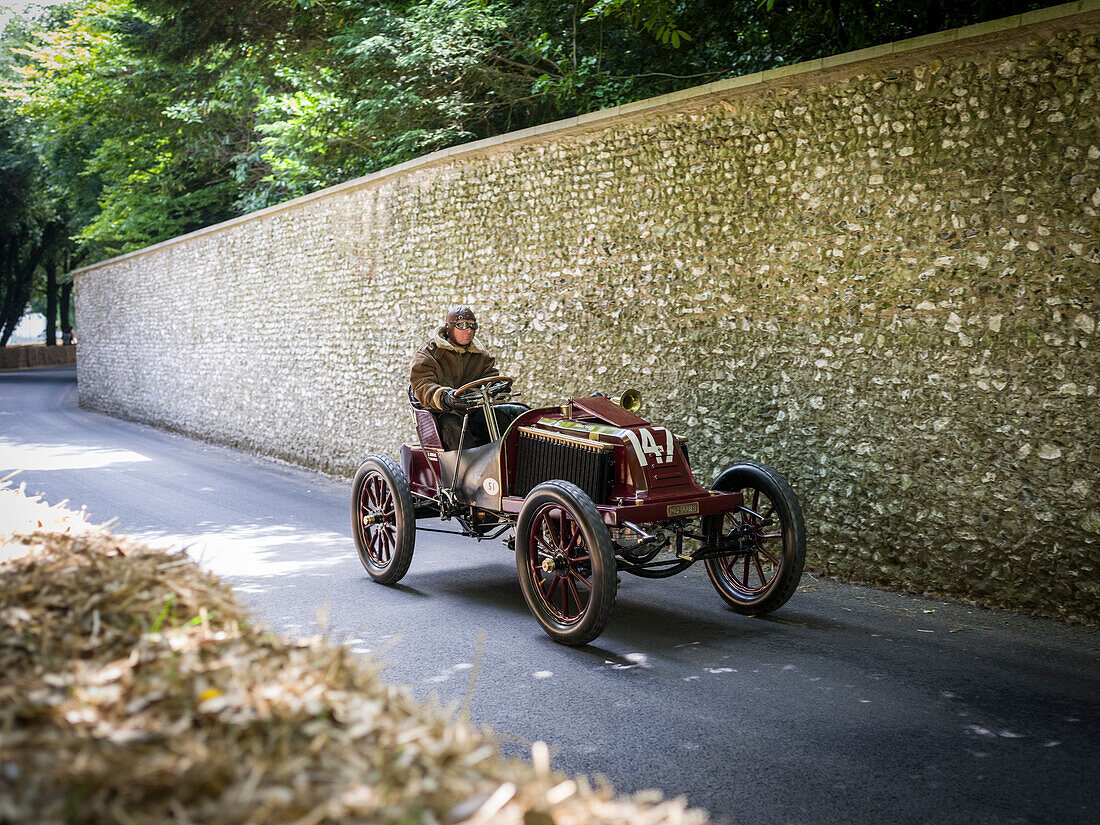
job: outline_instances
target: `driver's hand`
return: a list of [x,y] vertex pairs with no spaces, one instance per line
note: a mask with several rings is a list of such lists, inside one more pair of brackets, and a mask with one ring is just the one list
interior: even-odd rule
[[442,405],[447,409],[456,412],[465,413],[479,405],[468,402],[457,397],[452,389],[448,389],[443,392],[440,400]]

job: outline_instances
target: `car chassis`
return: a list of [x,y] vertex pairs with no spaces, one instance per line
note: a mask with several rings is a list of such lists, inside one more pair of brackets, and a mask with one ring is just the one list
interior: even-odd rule
[[[646,578],[670,577],[701,561],[715,589],[735,612],[762,616],[785,604],[798,586],[805,560],[805,530],[798,499],[782,476],[766,465],[744,461],[723,470],[708,489],[697,483],[690,469],[684,440],[636,415],[640,399],[631,389],[615,400],[601,395],[570,399],[564,405],[525,410],[501,433],[492,406],[513,398],[511,377],[493,376],[457,388],[455,396],[474,406],[464,421],[458,449],[445,450],[433,415],[412,398],[419,443],[402,446],[399,464],[387,455],[371,455],[359,466],[352,492],[352,529],[360,561],[374,580],[393,585],[410,569],[416,530],[464,535],[480,541],[502,538],[515,554],[523,597],[544,631],[559,643],[583,645],[600,635],[610,618],[622,572]],[[466,448],[469,415],[484,414],[490,443]],[[458,523],[459,531],[419,524],[430,517]]]

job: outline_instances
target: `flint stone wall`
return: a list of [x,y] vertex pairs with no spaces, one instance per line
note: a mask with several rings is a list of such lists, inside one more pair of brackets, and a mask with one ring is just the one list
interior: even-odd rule
[[649,417],[691,437],[695,470],[704,482],[742,456],[773,464],[792,481],[807,514],[810,569],[842,577],[1094,620],[1100,615],[1098,464],[1098,212],[1100,156],[1096,2],[1050,10],[1048,22],[1004,21],[721,84],[446,152],[83,270],[76,277],[81,405],[346,474],[370,451],[392,453],[415,436],[405,393],[411,357],[453,302],[478,308],[483,341],[536,405],[599,391],[641,388]]

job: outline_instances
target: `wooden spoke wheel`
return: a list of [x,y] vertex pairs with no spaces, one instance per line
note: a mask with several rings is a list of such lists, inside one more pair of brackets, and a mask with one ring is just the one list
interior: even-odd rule
[[367,458],[357,472],[353,486],[351,509],[353,533],[360,561],[373,579],[384,584],[396,583],[407,573],[412,558],[415,538],[415,518],[412,497],[407,480],[401,468],[389,456],[373,455]]
[[713,485],[714,490],[743,492],[744,505],[736,511],[707,518],[703,531],[710,537],[716,533],[720,549],[727,549],[729,554],[704,561],[708,576],[720,596],[737,612],[748,615],[762,615],[778,609],[794,594],[802,575],[805,559],[805,530],[800,505],[792,489],[776,471],[765,465],[745,461],[722,472]]
[[546,633],[557,641],[571,645],[586,645],[602,632],[612,612],[616,590],[616,569],[609,533],[591,499],[577,485],[562,481],[550,481],[537,486],[528,495],[519,514],[516,532],[516,560],[523,595],[534,616]]

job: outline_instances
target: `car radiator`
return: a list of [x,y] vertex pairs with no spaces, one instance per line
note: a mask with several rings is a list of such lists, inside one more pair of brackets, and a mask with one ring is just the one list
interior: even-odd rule
[[512,495],[525,496],[537,485],[548,480],[565,480],[577,485],[597,504],[606,503],[610,495],[613,476],[613,445],[596,442],[528,427],[520,427],[519,432],[516,479]]

